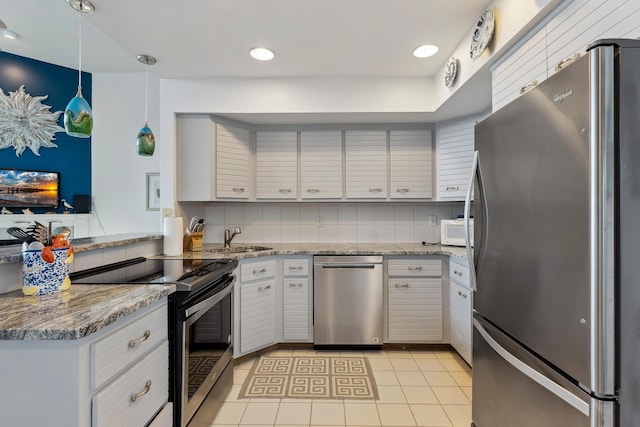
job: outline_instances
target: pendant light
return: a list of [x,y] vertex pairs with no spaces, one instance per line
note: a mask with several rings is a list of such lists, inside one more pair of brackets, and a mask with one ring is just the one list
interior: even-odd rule
[[78,78],[78,87],[76,96],[69,101],[64,113],[64,127],[67,134],[74,137],[87,138],[91,136],[93,124],[93,117],[90,105],[82,96],[82,33],[82,15],[86,13],[89,14],[95,11],[94,5],[88,0],[66,0],[69,6],[79,12],[79,55]]
[[145,123],[137,135],[136,144],[137,154],[143,156],[152,156],[155,150],[155,138],[153,133],[148,124],[148,66],[156,64],[156,59],[148,55],[142,54],[137,56],[138,61],[145,64]]

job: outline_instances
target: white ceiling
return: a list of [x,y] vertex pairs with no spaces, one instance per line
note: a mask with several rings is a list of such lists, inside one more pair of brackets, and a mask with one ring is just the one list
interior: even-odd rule
[[[158,62],[148,70],[162,78],[249,77],[312,77],[361,76],[400,77],[433,76],[470,32],[482,11],[490,4],[491,0],[190,0],[92,0],[97,11],[91,15],[83,15],[83,70],[95,73],[108,72],[143,72],[144,66],[135,59],[141,52],[156,57]],[[78,68],[78,34],[79,14],[63,0],[0,0],[0,19],[12,30],[21,35],[16,41],[0,38],[0,48],[4,51],[72,68]],[[268,47],[276,52],[276,58],[269,62],[254,61],[247,53],[254,46]],[[433,58],[419,59],[412,56],[413,48],[426,43],[439,45],[440,51]]]

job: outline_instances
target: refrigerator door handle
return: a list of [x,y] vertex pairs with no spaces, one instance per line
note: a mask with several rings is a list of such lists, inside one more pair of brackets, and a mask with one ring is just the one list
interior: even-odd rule
[[[483,185],[478,151],[474,151],[473,164],[469,183],[465,200],[464,211],[464,224],[466,248],[470,269],[470,284],[473,291],[477,291],[476,282],[476,267],[480,261],[480,254],[482,253],[486,234],[486,229],[488,225],[488,214]],[[482,219],[484,223],[474,223],[474,227],[481,226],[480,233],[481,239],[477,239],[474,243],[475,244],[477,257],[474,259],[474,252],[471,244],[470,215],[471,197],[473,193],[474,184],[477,177],[478,183],[478,192],[480,199],[478,202],[483,210],[482,215]]]
[[576,409],[588,417],[590,414],[590,405],[568,390],[562,387],[526,364],[512,354],[495,341],[477,319],[473,319],[473,324],[476,329],[493,350],[507,362],[519,371]]

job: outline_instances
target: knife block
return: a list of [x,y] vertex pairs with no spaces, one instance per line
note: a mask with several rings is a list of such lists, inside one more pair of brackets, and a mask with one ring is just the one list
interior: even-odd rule
[[190,235],[186,236],[187,241],[185,247],[186,250],[193,251],[201,251],[203,242],[203,232],[197,232]]

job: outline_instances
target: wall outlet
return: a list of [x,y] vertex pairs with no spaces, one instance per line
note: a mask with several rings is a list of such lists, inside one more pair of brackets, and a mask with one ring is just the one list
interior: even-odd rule
[[162,216],[163,220],[164,218],[173,216],[173,209],[169,208],[162,208]]
[[316,226],[319,228],[323,227],[324,225],[324,217],[322,216],[317,216]]
[[431,227],[435,227],[437,222],[437,216],[435,215],[429,215],[428,221],[428,225]]

